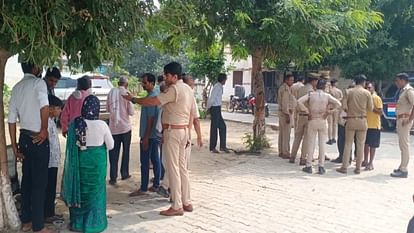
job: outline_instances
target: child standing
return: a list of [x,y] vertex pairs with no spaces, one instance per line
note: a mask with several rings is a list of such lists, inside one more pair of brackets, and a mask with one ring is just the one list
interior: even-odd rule
[[49,112],[48,127],[49,141],[50,155],[48,169],[48,180],[46,192],[45,206],[44,210],[45,218],[45,223],[52,223],[56,220],[62,220],[63,217],[55,214],[55,199],[56,195],[57,175],[61,157],[61,151],[57,129],[55,119],[58,119],[62,110],[63,102],[57,97],[53,95],[48,95],[49,105]]

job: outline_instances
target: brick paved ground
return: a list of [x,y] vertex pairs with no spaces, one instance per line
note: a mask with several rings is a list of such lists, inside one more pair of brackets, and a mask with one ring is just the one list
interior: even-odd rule
[[[108,214],[109,226],[106,232],[216,232],[273,232],[284,233],[315,232],[350,233],[401,233],[406,231],[406,226],[414,211],[411,197],[414,191],[413,174],[407,179],[392,179],[388,174],[399,163],[399,155],[395,134],[383,134],[382,148],[379,150],[374,172],[364,172],[360,175],[353,175],[351,168],[347,176],[339,174],[333,170],[338,166],[328,162],[326,166],[328,173],[324,176],[304,174],[298,165],[292,165],[275,156],[277,148],[272,148],[259,156],[227,154],[211,155],[206,146],[200,150],[194,150],[191,162],[192,195],[195,212],[187,213],[182,217],[164,217],[159,215],[159,211],[169,207],[168,201],[154,194],[143,197],[131,198],[127,196],[130,191],[136,188],[139,182],[139,162],[137,153],[133,153],[131,164],[133,178],[129,181],[121,181],[118,188],[108,187]],[[241,148],[240,139],[245,132],[250,132],[250,126],[244,124],[228,122],[229,147]],[[268,129],[268,134],[273,146],[277,145],[277,132]],[[328,150],[330,158],[336,156],[335,147],[330,145]],[[204,132],[208,132],[208,120],[201,124]],[[131,151],[139,151],[135,143]],[[413,163],[410,163],[410,171],[414,171]],[[132,141],[137,142],[136,135]]]

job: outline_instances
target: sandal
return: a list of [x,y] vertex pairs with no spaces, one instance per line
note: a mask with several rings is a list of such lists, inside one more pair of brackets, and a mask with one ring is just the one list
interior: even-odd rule
[[45,223],[53,224],[54,221],[60,220],[64,220],[63,215],[57,215],[56,213],[56,215],[49,217],[48,216],[45,220]]
[[128,196],[130,197],[134,197],[139,196],[148,195],[148,193],[146,192],[141,191],[141,189],[139,189],[135,191],[130,193]]

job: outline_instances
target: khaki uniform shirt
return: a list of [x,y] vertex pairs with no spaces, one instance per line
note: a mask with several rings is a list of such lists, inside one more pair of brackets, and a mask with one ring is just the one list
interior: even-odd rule
[[335,98],[340,101],[342,100],[343,96],[342,91],[336,87],[332,87],[330,91],[330,94]]
[[354,88],[350,89],[347,93],[346,101],[344,101],[343,109],[347,112],[347,122],[346,127],[350,129],[359,130],[367,130],[367,118],[366,120],[367,111],[373,111],[373,103],[371,93],[363,88],[361,85],[356,85]]
[[412,86],[408,84],[405,87],[400,90],[400,93],[396,108],[396,112],[397,116],[401,114],[411,114],[411,111],[414,104],[414,90]]
[[165,93],[159,93],[158,98],[161,103],[163,110],[162,118],[161,120],[162,124],[179,125],[188,125],[190,120],[191,112],[195,116],[196,114],[194,106],[194,101],[193,90],[186,84],[182,80],[178,80],[176,84],[169,86]]
[[290,114],[292,113],[296,106],[296,100],[294,96],[292,95],[291,88],[285,83],[284,83],[279,87],[278,94],[278,106],[279,112],[281,112],[285,114]]
[[[308,83],[298,90],[297,95],[297,99],[299,99],[304,96],[309,94],[314,91],[313,87],[312,85]],[[301,112],[301,110],[298,104],[297,109],[298,110],[296,111]],[[307,102],[304,103],[305,107],[309,107],[308,106]]]
[[[312,119],[319,118],[323,118],[328,111],[328,105],[331,105],[335,107],[333,108],[339,108],[342,104],[336,99],[329,94],[325,92],[322,90],[316,90],[316,91],[309,93],[309,94],[302,97],[298,100],[298,104],[301,110],[307,112],[311,114]],[[309,107],[306,107],[304,103],[308,102]]]
[[292,93],[296,99],[299,99],[298,94],[299,90],[303,87],[304,87],[304,84],[301,82],[298,82],[294,83],[291,87]]

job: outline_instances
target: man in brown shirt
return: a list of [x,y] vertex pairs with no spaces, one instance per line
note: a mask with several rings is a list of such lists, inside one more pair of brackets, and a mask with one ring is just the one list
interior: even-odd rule
[[373,107],[373,103],[372,98],[370,92],[365,89],[365,83],[367,79],[365,75],[358,75],[354,78],[356,86],[349,90],[346,101],[343,102],[343,108],[347,115],[346,117],[347,121],[345,128],[345,145],[343,157],[342,162],[342,166],[335,171],[346,174],[349,163],[349,158],[351,154],[352,144],[356,135],[356,167],[354,171],[355,174],[360,174],[360,169],[363,157],[364,147],[366,136],[367,128],[368,130],[366,115],[368,111],[372,111]]
[[296,100],[291,91],[291,87],[295,78],[292,74],[288,74],[288,75],[284,77],[283,84],[279,87],[278,94],[278,100],[279,132],[278,144],[279,152],[279,157],[286,159],[290,159],[290,135],[293,122],[293,111],[296,105]]
[[190,120],[196,113],[192,111],[194,102],[193,92],[191,88],[183,82],[181,77],[182,71],[181,64],[172,62],[164,66],[164,79],[168,87],[166,91],[155,97],[140,98],[132,97],[129,93],[125,98],[139,104],[146,106],[162,105],[163,111],[162,117],[163,135],[163,152],[165,152],[166,170],[168,172],[169,184],[171,191],[171,195],[173,202],[172,206],[168,210],[160,211],[160,215],[171,216],[183,215],[185,210],[187,212],[192,212],[193,208],[191,204],[190,195],[189,177],[187,167],[187,159],[185,155],[185,150],[189,141],[189,130],[188,128]]
[[[324,91],[327,81],[323,79],[320,79],[317,84],[317,90],[306,95],[305,95],[298,100],[298,104],[301,110],[307,112],[309,115],[309,120],[307,132],[307,141],[308,155],[306,165],[302,170],[308,173],[312,173],[312,166],[313,154],[315,147],[316,137],[318,134],[319,150],[319,155],[318,157],[319,161],[318,174],[325,174],[324,164],[325,158],[325,148],[326,146],[325,141],[327,137],[327,122],[326,118],[328,114],[330,105],[337,109],[341,106],[340,102],[329,94]],[[307,103],[308,107],[303,104]]]
[[[290,163],[294,163],[296,159],[297,153],[303,139],[303,142],[307,141],[306,136],[308,121],[308,113],[302,111],[297,106],[296,111],[297,119],[295,123],[294,140],[292,147],[291,154],[289,161]],[[307,81],[306,85],[299,89],[296,94],[296,100],[308,94],[316,89],[316,83],[317,85],[319,75],[311,73],[307,76]],[[301,152],[301,156],[300,160],[299,165],[306,165],[306,158],[308,153],[307,150],[307,143],[302,143]]]
[[[336,143],[337,129],[338,120],[339,114],[338,116],[339,112],[338,110],[332,110],[328,117],[328,140],[327,144],[332,144]],[[340,101],[342,100],[343,96],[342,91],[338,88],[336,86],[337,81],[338,80],[334,79],[330,81],[331,84],[330,93],[333,97]]]
[[398,169],[396,169],[390,174],[392,177],[407,178],[408,174],[407,168],[409,161],[409,157],[410,153],[409,148],[409,141],[410,129],[412,128],[414,116],[414,90],[412,86],[408,83],[408,75],[405,73],[401,73],[396,76],[395,80],[396,86],[400,89],[399,96],[396,109],[397,121],[397,130],[399,145],[401,153],[401,163]]

